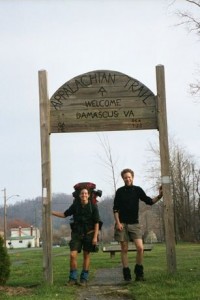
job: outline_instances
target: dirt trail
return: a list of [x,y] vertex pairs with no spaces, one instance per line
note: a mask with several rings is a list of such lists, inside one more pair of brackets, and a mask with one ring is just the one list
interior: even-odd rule
[[120,266],[119,268],[115,268],[103,269],[97,270],[94,279],[92,279],[89,283],[87,287],[80,287],[78,294],[77,300],[133,300],[134,296],[130,294],[127,288],[127,283],[125,283],[122,276],[122,271]]

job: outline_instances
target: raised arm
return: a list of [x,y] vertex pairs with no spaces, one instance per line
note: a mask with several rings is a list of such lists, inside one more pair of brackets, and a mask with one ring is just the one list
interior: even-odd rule
[[65,216],[63,212],[56,211],[52,211],[52,215],[57,217],[64,218],[65,218]]
[[155,204],[157,202],[163,197],[162,186],[160,186],[159,189],[159,195],[154,198],[153,199],[153,203]]

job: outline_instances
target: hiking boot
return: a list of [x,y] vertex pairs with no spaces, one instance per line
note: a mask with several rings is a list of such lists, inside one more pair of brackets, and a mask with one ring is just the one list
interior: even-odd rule
[[73,279],[69,279],[69,280],[66,285],[69,286],[77,285],[78,284],[77,280]]
[[135,267],[134,272],[136,276],[135,279],[135,281],[142,281],[146,280],[144,278],[143,266],[141,265],[136,264]]
[[80,275],[80,285],[83,286],[87,286],[88,279],[89,273],[89,271],[87,270],[82,270],[81,274]]
[[69,279],[67,285],[77,285],[77,275],[78,277],[77,271],[75,268],[74,270],[70,270]]
[[80,279],[80,286],[87,287],[87,280],[85,279]]
[[129,267],[125,267],[127,268],[123,268],[123,276],[125,281],[131,281],[132,277],[131,276],[131,272]]

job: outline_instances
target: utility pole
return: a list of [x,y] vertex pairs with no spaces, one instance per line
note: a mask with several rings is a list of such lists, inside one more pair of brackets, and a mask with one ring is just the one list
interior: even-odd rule
[[5,187],[2,191],[4,192],[4,245],[6,248],[7,228],[7,200],[11,198],[17,196],[15,197],[19,197],[19,195],[11,195],[11,196],[7,198],[6,192],[6,188]]
[[7,229],[7,212],[6,197],[6,188],[3,189],[4,195],[4,245],[6,248],[6,243]]

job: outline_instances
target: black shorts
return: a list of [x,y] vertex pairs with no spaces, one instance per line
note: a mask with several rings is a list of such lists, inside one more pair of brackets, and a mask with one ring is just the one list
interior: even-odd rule
[[90,234],[80,235],[79,233],[73,232],[71,234],[71,240],[69,244],[71,252],[72,251],[78,251],[79,254],[81,251],[81,250],[89,252],[92,252],[94,247],[92,243],[94,232],[88,233]]

